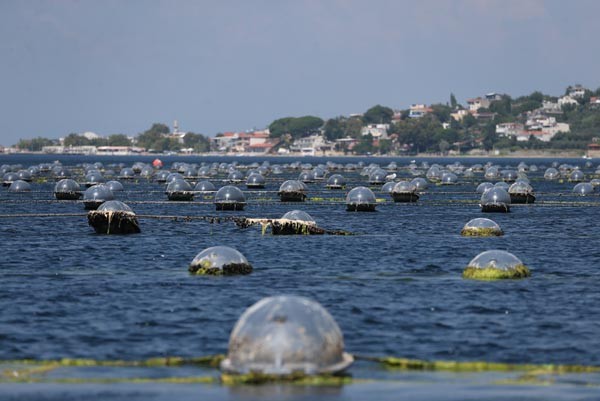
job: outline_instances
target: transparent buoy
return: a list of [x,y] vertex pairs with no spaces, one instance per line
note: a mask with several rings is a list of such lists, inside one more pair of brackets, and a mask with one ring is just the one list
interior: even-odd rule
[[18,179],[10,183],[8,190],[10,192],[30,192],[31,190],[31,184],[23,180]]
[[583,196],[588,195],[594,192],[594,188],[592,184],[590,183],[579,183],[574,186],[574,187],[572,191],[574,194],[581,195]]
[[346,197],[346,203],[348,211],[375,211],[376,203],[376,198],[373,192],[368,188],[363,186],[359,186],[349,191]]
[[243,210],[245,206],[246,202],[245,195],[240,189],[235,186],[228,185],[221,188],[216,192],[214,200],[215,205],[217,210]]
[[476,192],[482,194],[487,190],[495,186],[493,184],[489,182],[484,182],[480,184],[479,184],[476,189]]
[[484,218],[476,218],[471,220],[465,224],[461,231],[461,235],[466,236],[479,236],[483,237],[492,236],[499,236],[503,235],[503,231],[497,223],[490,219]]
[[231,275],[248,274],[252,272],[253,268],[243,254],[233,248],[225,246],[216,246],[205,249],[196,255],[190,264],[188,269],[190,273],[201,275]]
[[535,196],[533,192],[533,188],[528,183],[521,181],[517,181],[511,185],[508,190],[511,199],[511,203],[516,204],[531,204],[535,202]]
[[492,187],[484,192],[481,197],[480,204],[481,208],[483,212],[510,212],[510,207],[511,201],[510,196],[506,190],[498,187]]
[[303,297],[285,295],[265,298],[248,308],[238,320],[230,336],[228,356],[221,364],[221,369],[227,373],[240,374],[254,373],[278,376],[293,374],[315,375],[340,372],[349,367],[353,361],[353,357],[345,352],[342,332],[332,316],[319,303]]
[[79,184],[75,180],[66,178],[62,179],[55,184],[54,190],[54,194],[57,200],[76,200],[82,198],[81,188]]
[[188,182],[180,178],[176,178],[168,183],[165,193],[170,201],[193,201],[194,193],[191,186]]
[[283,182],[279,189],[278,194],[282,202],[303,202],[306,197],[306,188],[304,184],[300,181],[296,180],[288,180]]
[[89,210],[94,210],[104,202],[110,200],[114,200],[114,194],[107,186],[102,184],[98,184],[87,188],[83,195],[83,199],[85,208]]
[[515,279],[527,277],[531,275],[529,269],[525,266],[521,260],[509,252],[501,250],[490,250],[481,253],[471,260],[463,272],[463,277],[471,279],[484,280],[509,279]]
[[346,184],[346,180],[342,175],[338,174],[333,174],[328,178],[326,186],[329,189],[341,189],[345,188]]

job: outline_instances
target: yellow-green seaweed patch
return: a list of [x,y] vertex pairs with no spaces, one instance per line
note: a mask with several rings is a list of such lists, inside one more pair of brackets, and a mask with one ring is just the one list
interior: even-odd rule
[[530,270],[524,265],[518,265],[507,269],[502,269],[491,267],[482,268],[467,266],[464,270],[462,276],[467,279],[481,280],[485,280],[518,279],[525,278],[531,276]]
[[471,227],[467,228],[463,228],[460,235],[465,236],[488,237],[497,236],[501,236],[504,234],[503,231],[495,228],[478,228]]

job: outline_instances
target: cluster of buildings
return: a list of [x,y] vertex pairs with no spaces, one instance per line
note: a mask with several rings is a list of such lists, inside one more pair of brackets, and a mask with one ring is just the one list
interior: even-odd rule
[[[496,134],[505,137],[514,137],[518,141],[526,141],[533,137],[545,142],[550,141],[558,132],[570,132],[570,125],[559,121],[565,106],[578,105],[586,94],[586,88],[577,85],[569,88],[565,95],[554,100],[544,100],[541,107],[519,116],[516,121],[506,122],[496,124]],[[286,143],[285,147],[277,147],[277,153],[290,153],[306,155],[314,155],[338,149],[350,150],[366,136],[370,135],[374,146],[378,146],[381,140],[395,140],[394,135],[389,134],[391,124],[369,124],[362,127],[359,138],[350,137],[342,138],[332,142],[326,140],[323,132]],[[210,138],[210,152],[225,154],[261,154],[272,153],[280,139],[270,137],[269,129],[240,132],[226,132],[217,134],[215,138]],[[503,101],[504,95],[496,93],[489,93],[483,96],[467,99],[465,107],[456,107],[450,115],[453,120],[460,122],[468,116],[480,121],[493,121],[497,114],[489,110],[494,102]],[[132,146],[64,146],[62,137],[59,145],[43,147],[43,152],[50,153],[105,154],[116,155],[141,153],[146,150],[135,146],[135,138],[130,138]],[[423,104],[412,104],[407,111],[395,110],[391,121],[399,121],[403,119],[419,119],[433,112],[433,108]],[[178,122],[174,121],[172,132],[163,135],[182,144],[187,133],[179,130]],[[90,132],[80,134],[90,140],[100,138],[97,134]],[[600,97],[590,97],[590,104],[600,106]],[[182,149],[180,153],[191,153],[194,149]],[[450,122],[443,122],[444,129],[450,128]],[[363,116],[350,114],[349,118]]]
[[[563,114],[563,107],[568,106],[576,106],[585,97],[586,89],[580,85],[576,85],[568,90],[566,95],[560,97],[555,101],[544,100],[540,108],[527,112],[523,122],[509,122],[496,125],[496,133],[501,136],[508,137],[514,137],[518,141],[527,141],[532,137],[544,142],[549,142],[557,133],[561,132],[565,133],[570,132],[570,128],[569,124],[557,121],[557,118]],[[600,104],[600,99],[591,96],[590,101],[591,104]]]

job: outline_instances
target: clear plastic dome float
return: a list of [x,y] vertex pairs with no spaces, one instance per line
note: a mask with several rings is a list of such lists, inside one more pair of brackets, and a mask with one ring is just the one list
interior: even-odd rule
[[400,203],[398,202],[405,203],[415,202],[419,199],[419,195],[416,192],[416,187],[412,184],[405,181],[401,181],[396,183],[391,191],[391,195],[394,201],[395,202]]
[[227,181],[231,183],[239,183],[243,182],[245,177],[243,173],[241,171],[235,170],[233,171],[232,171],[228,174]]
[[480,184],[479,184],[476,189],[476,192],[482,194],[487,190],[495,186],[493,184],[489,182],[484,182]]
[[155,174],[156,181],[161,184],[166,183],[167,179],[167,178],[170,174],[170,172],[166,170],[162,170]]
[[386,181],[386,176],[389,174],[384,170],[379,168],[379,169],[374,170],[369,176],[369,184],[373,186],[380,185],[384,184]]
[[89,211],[87,216],[89,225],[93,227],[96,233],[101,234],[123,234],[140,233],[139,225],[135,214],[131,208],[123,202],[115,200],[103,202],[96,210]]
[[376,198],[372,190],[368,188],[363,186],[359,186],[354,188],[347,193],[346,199],[347,211],[351,211],[370,212],[375,211],[377,202]]
[[118,179],[123,180],[129,180],[134,179],[136,174],[133,168],[123,168],[119,173]]
[[508,191],[512,204],[533,204],[536,198],[533,192],[533,188],[528,184],[524,182],[515,182],[509,187]]
[[57,200],[76,200],[80,199],[83,195],[81,191],[80,185],[75,181],[71,179],[65,178],[57,182],[54,189],[54,195]]
[[344,189],[346,185],[346,179],[340,174],[332,174],[328,179],[326,184],[326,188],[331,189]]
[[574,186],[572,192],[575,194],[583,196],[588,195],[594,192],[594,188],[592,184],[590,183],[579,183]]
[[31,184],[23,180],[17,179],[10,184],[8,190],[10,192],[30,192],[31,190]]
[[480,237],[501,236],[504,234],[503,231],[497,223],[490,219],[484,218],[476,218],[471,220],[465,224],[461,231],[461,236],[476,236]]
[[188,269],[190,273],[198,275],[242,275],[251,273],[253,269],[251,265],[242,253],[230,247],[224,246],[215,246],[205,249],[197,254],[190,264]]
[[107,186],[102,184],[98,184],[87,188],[83,195],[84,206],[86,210],[95,210],[103,203],[110,200],[114,200],[114,195]]
[[442,175],[441,180],[441,184],[444,185],[452,185],[457,184],[458,178],[456,174],[451,172],[443,172]]
[[428,187],[428,181],[421,177],[417,177],[410,181],[410,182],[416,189],[416,191],[423,191],[427,189]]
[[303,202],[306,197],[306,191],[305,187],[301,181],[295,180],[288,180],[283,182],[279,189],[278,194],[282,202]]
[[227,358],[221,362],[220,368],[225,374],[242,375],[250,375],[258,381],[271,379],[275,380],[308,375],[333,374],[341,372],[348,368],[353,362],[353,356],[344,352],[343,334],[334,319],[319,303],[303,297],[295,296],[276,296],[265,298],[248,308],[238,320],[230,336]]
[[497,187],[492,187],[484,192],[481,197],[480,204],[482,212],[498,212],[505,213],[510,212],[511,199],[509,194],[505,189]]
[[398,183],[394,181],[387,181],[381,188],[381,192],[385,194],[391,194],[395,185]]
[[300,181],[304,183],[314,183],[315,181],[314,175],[313,175],[312,171],[304,171],[300,173],[298,177],[298,181]]
[[214,200],[216,210],[220,211],[243,210],[246,204],[245,196],[241,190],[235,186],[228,185],[221,188],[216,192]]
[[252,189],[261,189],[265,187],[266,181],[264,176],[259,173],[253,173],[248,176],[246,180],[246,184],[247,188]]
[[463,278],[479,280],[517,279],[528,277],[531,275],[530,270],[524,265],[522,261],[512,254],[502,250],[490,250],[481,253],[471,260],[468,265],[463,271]]
[[182,179],[176,179],[169,182],[165,192],[167,196],[169,201],[192,201],[194,197],[194,193],[190,184],[186,181]]
[[547,169],[544,174],[544,178],[547,180],[558,180],[560,177],[560,173],[556,168],[552,167],[551,167]]
[[84,177],[86,187],[89,188],[95,185],[103,183],[106,181],[104,177],[101,173],[96,171],[97,172],[93,172],[86,174],[85,179]]
[[123,186],[119,181],[112,180],[107,182],[106,183],[105,185],[109,187],[109,188],[113,193],[116,192],[120,192],[124,191],[124,187]]
[[584,181],[585,177],[584,173],[582,171],[578,170],[573,170],[569,176],[569,181],[572,182],[580,182]]

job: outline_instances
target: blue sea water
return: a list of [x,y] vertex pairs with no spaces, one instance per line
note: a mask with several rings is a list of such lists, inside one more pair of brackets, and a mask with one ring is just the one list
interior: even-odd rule
[[[292,208],[310,213],[321,227],[356,232],[354,236],[262,236],[260,228],[241,229],[227,221],[216,224],[198,220],[140,218],[140,235],[97,235],[88,225],[82,203],[53,201],[54,180],[33,184],[32,194],[16,194],[0,189],[0,243],[2,255],[0,289],[0,360],[17,359],[91,358],[135,360],[163,356],[199,356],[226,352],[230,332],[242,311],[265,296],[294,293],[317,300],[333,315],[343,331],[347,352],[363,355],[394,356],[433,360],[480,360],[502,362],[600,365],[600,271],[599,195],[581,197],[570,194],[574,183],[542,180],[543,170],[529,176],[538,198],[535,205],[514,206],[509,214],[481,214],[475,187],[484,180],[481,173],[454,186],[431,186],[416,204],[397,204],[375,188],[376,197],[383,199],[375,213],[347,213],[344,202],[346,191],[325,190],[323,182],[309,184],[308,201],[300,204],[280,203],[276,191],[285,179],[298,177],[299,170],[270,176],[265,191],[247,191],[248,204],[243,212],[217,212],[210,201],[167,202],[163,184],[148,180],[122,181],[126,191],[116,196],[141,215],[279,217]],[[475,255],[488,249],[505,249],[520,258],[532,271],[531,279],[482,282],[461,279],[461,271]],[[252,275],[232,277],[199,277],[188,274],[187,266],[199,251],[214,245],[228,245],[242,252],[254,267]],[[136,161],[152,162],[153,157],[99,157],[20,155],[0,157],[0,164],[34,165],[59,159],[66,167],[92,162],[132,164]],[[491,217],[506,231],[503,237],[473,238],[459,236],[463,224],[475,217]],[[272,164],[293,162],[288,158],[253,158],[161,157],[167,168],[174,162],[204,163],[237,161],[241,164],[267,160]],[[549,167],[553,159],[417,159],[443,165],[457,161],[467,165],[490,162],[516,167],[519,161]],[[302,163],[353,162],[377,163],[384,167],[392,160],[404,168],[411,159],[395,158],[365,158],[361,159],[303,158]],[[367,185],[362,175],[339,172],[349,179],[349,187]],[[589,178],[597,166],[585,167],[580,159],[559,160],[580,166]],[[82,214],[62,217],[6,217],[23,214]],[[0,391],[18,399],[21,389],[5,385]],[[355,391],[336,398],[348,399],[364,390],[357,386]],[[218,187],[223,185],[224,173],[212,180]],[[377,375],[361,368],[361,375]],[[121,392],[105,398],[119,399]],[[409,177],[403,169],[398,176]]]

